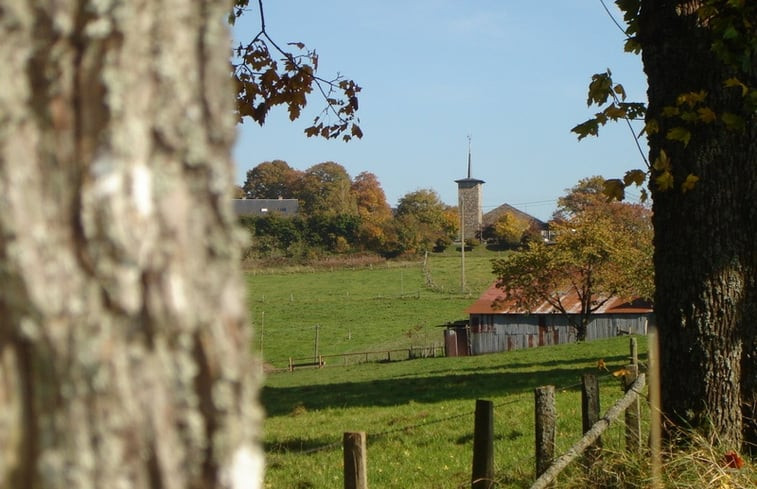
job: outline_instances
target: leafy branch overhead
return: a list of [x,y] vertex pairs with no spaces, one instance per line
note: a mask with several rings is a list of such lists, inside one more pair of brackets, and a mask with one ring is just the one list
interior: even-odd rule
[[[642,150],[638,140],[644,132],[649,137],[661,137],[670,145],[677,145],[685,150],[699,127],[718,124],[729,131],[743,131],[748,121],[752,119],[757,111],[757,87],[745,83],[757,62],[757,23],[753,22],[757,11],[757,3],[744,0],[703,0],[680,5],[677,9],[677,16],[693,18],[698,28],[708,33],[711,51],[728,67],[732,76],[722,81],[722,86],[732,91],[741,102],[735,107],[716,106],[705,90],[694,90],[676,95],[655,114],[649,114],[645,103],[626,102],[626,94],[621,84],[614,83],[610,70],[594,75],[590,83],[587,104],[602,108],[591,118],[571,129],[580,140],[588,136],[598,136],[599,128],[608,122],[625,121],[632,133],[646,168],[629,170],[622,179],[610,179],[605,182],[605,193],[611,198],[623,200],[627,186],[634,185],[641,187],[649,177],[656,189],[663,191],[678,189],[684,193],[694,189],[700,177],[685,170],[675,181],[671,151],[661,150],[650,163]],[[626,41],[625,51],[638,53],[642,50],[638,37],[641,0],[616,0],[616,4],[624,13]],[[644,129],[637,135],[630,123],[634,120],[645,120]],[[641,189],[642,199],[649,197],[646,189]]]
[[[240,43],[234,50],[234,57],[232,61],[233,77],[237,85],[237,111],[240,123],[247,116],[262,126],[271,108],[285,104],[291,121],[299,118],[308,101],[308,97],[314,90],[324,99],[325,107],[314,119],[312,125],[303,130],[307,136],[320,136],[327,139],[341,138],[345,141],[363,137],[357,116],[358,104],[358,95],[361,89],[355,82],[338,74],[329,80],[318,76],[318,54],[300,42],[289,42],[285,50],[268,35],[266,28],[262,0],[257,0],[260,20],[260,30],[247,45]],[[228,21],[232,24],[247,11],[248,0],[236,0]]]

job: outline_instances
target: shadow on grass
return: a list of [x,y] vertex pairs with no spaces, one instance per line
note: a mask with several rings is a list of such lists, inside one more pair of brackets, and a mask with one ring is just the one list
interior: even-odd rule
[[[333,408],[348,408],[404,405],[410,402],[423,403],[434,403],[453,400],[495,399],[501,397],[528,392],[541,385],[554,385],[559,389],[570,387],[578,390],[581,373],[597,372],[596,367],[589,367],[591,359],[577,360],[568,361],[556,361],[540,364],[541,370],[534,372],[513,371],[516,365],[509,365],[483,369],[469,368],[434,374],[424,373],[422,377],[404,377],[358,382],[347,382],[291,387],[277,387],[265,386],[262,391],[262,402],[269,416],[278,416],[290,414],[301,405],[309,411]],[[621,361],[625,357],[617,356],[606,360]],[[520,367],[533,367],[533,364],[516,364]],[[574,365],[570,369],[564,364]]]
[[292,438],[281,441],[272,441],[264,443],[264,449],[266,453],[280,453],[295,452],[299,453],[319,450],[333,445],[333,440],[323,439]]
[[[593,356],[582,359],[565,359],[545,361],[539,362],[538,367],[543,368],[571,365],[580,373],[588,372],[595,368],[598,360],[599,359]],[[458,368],[454,370],[456,374],[470,372],[483,373],[494,371],[532,369],[536,366],[532,363],[518,362],[516,363],[505,363],[501,365],[495,365],[484,367],[474,367]],[[630,358],[626,355],[615,355],[602,357],[609,369],[615,366],[619,367],[628,363]],[[426,372],[431,375],[449,373],[449,368]],[[526,372],[522,375],[538,375],[534,372]],[[646,353],[638,355],[641,360],[645,359]],[[412,376],[412,374],[404,374],[398,378]]]

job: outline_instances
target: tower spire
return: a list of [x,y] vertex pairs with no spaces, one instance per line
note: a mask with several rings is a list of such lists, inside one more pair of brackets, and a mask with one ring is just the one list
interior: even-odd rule
[[467,178],[471,180],[471,173],[472,175],[471,168],[471,136],[470,133],[467,137],[468,141],[468,149],[467,170]]

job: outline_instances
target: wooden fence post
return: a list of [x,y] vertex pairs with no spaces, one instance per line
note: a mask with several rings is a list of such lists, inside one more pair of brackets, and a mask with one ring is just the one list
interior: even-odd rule
[[365,432],[345,432],[343,436],[344,483],[344,489],[367,489],[367,484],[366,455],[366,436]]
[[561,456],[531,485],[530,489],[544,489],[550,486],[560,472],[579,456],[585,449],[596,441],[604,430],[625,411],[632,401],[638,398],[637,392],[643,388],[645,383],[645,378],[644,374],[640,374],[634,389],[630,389],[623,397],[611,407],[603,417],[601,417],[589,431],[565,453]]
[[547,470],[552,463],[554,459],[556,432],[556,424],[555,391],[554,386],[548,385],[535,389],[535,428],[536,462],[536,477],[538,478],[543,472]]
[[650,404],[650,447],[651,469],[651,489],[662,489],[663,485],[662,480],[662,450],[661,445],[662,431],[661,408],[660,402],[661,396],[659,374],[659,347],[656,327],[652,326],[649,330],[648,339],[649,348],[648,357],[648,388]]
[[638,353],[637,340],[635,337],[631,337],[630,340],[630,356],[631,364],[638,366]]
[[[599,389],[599,383],[596,374],[587,373],[582,375],[582,394],[581,398],[582,408],[582,425],[583,433],[586,434],[599,419],[600,408]],[[587,467],[591,467],[598,458],[601,450],[602,444],[601,438],[598,438],[596,442],[585,451],[584,462]]]
[[[629,405],[625,412],[626,434],[626,447],[629,452],[633,452],[639,454],[641,453],[641,437],[640,414],[640,403],[638,397]],[[630,389],[638,377],[638,365],[630,365],[626,366],[626,373],[624,377],[625,389],[626,393]]]
[[493,446],[494,431],[493,426],[493,405],[492,401],[478,399],[476,403],[474,425],[472,476],[471,485],[472,489],[488,489],[492,487],[494,483]]

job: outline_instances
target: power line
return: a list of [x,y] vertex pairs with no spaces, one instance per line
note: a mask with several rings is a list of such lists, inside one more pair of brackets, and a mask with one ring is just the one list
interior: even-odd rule
[[599,0],[602,5],[605,11],[608,15],[612,21],[624,35],[627,35],[626,31],[615,18],[607,6],[604,0]]

